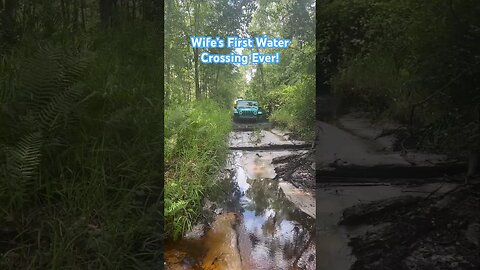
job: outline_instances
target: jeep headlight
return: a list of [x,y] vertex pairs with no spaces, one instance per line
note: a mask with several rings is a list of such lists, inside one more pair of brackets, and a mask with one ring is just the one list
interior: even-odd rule
[[258,111],[258,114],[261,115],[262,113],[262,111]]

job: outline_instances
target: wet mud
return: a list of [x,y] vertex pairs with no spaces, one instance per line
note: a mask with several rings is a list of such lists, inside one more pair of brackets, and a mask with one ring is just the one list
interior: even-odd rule
[[381,224],[361,235],[351,239],[349,244],[357,258],[351,269],[356,270],[364,269],[375,270],[389,269],[393,270],[438,269],[454,269],[463,270],[480,268],[480,207],[480,184],[468,186],[460,186],[451,191],[439,196],[413,200],[408,197],[399,197],[356,206],[347,210],[344,214],[344,224],[361,222],[365,224]]
[[399,152],[395,145],[397,138],[388,134],[393,127],[372,127],[370,122],[360,118],[342,118],[332,124],[317,121],[318,139],[316,155],[317,174],[316,212],[317,224],[317,269],[334,270],[367,269],[383,270],[428,269],[478,269],[478,231],[473,228],[478,228],[478,189],[473,192],[469,189],[458,191],[460,180],[453,176],[466,168],[457,160],[446,156],[422,152],[417,149],[406,148]]
[[[377,222],[359,222],[358,220],[365,221],[368,215],[375,216],[390,211],[395,204],[388,204],[387,202],[396,198],[410,198],[403,201],[395,201],[397,206],[406,206],[430,196],[441,196],[455,189],[458,185],[446,183],[432,183],[421,185],[393,185],[387,184],[381,185],[377,183],[373,185],[359,185],[352,183],[350,184],[324,184],[317,187],[316,199],[317,207],[317,255],[317,269],[326,270],[347,270],[359,263],[356,255],[360,255],[352,247],[352,240],[361,237],[367,233],[383,229],[389,223]],[[372,205],[369,210],[362,211],[356,209],[360,205]],[[351,213],[363,213],[367,213],[363,217],[357,218]],[[386,202],[382,206],[378,203],[382,201]],[[355,247],[361,248],[360,244]]]

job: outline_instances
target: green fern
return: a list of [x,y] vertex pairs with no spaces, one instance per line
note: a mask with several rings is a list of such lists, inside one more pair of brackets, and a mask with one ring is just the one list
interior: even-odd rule
[[[38,113],[38,118],[42,128],[49,130],[52,130],[60,126],[61,123],[60,118],[67,115],[71,110],[72,106],[76,103],[81,94],[79,88],[71,88],[53,97],[49,103]],[[69,117],[65,117],[67,122]]]
[[6,72],[7,71],[15,64],[7,63],[7,58],[3,55],[0,55],[0,109],[13,100],[14,94],[14,89],[12,85],[11,75]]
[[90,59],[83,55],[76,57],[63,54],[59,49],[47,47],[41,49],[30,59],[25,64],[25,68],[22,70],[20,78],[20,88],[30,107],[28,108],[34,113],[42,113],[41,123],[45,126],[51,126],[51,123],[45,123],[46,120],[52,121],[55,115],[71,107],[78,96],[78,92],[72,91],[71,88],[86,72]]
[[65,88],[69,85],[63,78],[63,73],[61,63],[62,54],[58,50],[52,49],[42,49],[31,58],[24,62],[24,66],[20,72],[19,85],[20,90],[30,102],[34,109],[38,106],[46,105],[52,97],[57,94],[61,90]]
[[20,139],[20,140],[14,148],[8,148],[10,156],[10,160],[11,160],[8,164],[8,168],[11,176],[14,176],[18,179],[27,180],[33,177],[37,170],[38,166],[40,162],[41,150],[43,140],[41,132],[33,132]]
[[84,55],[74,56],[64,54],[61,50],[50,47],[43,47],[24,63],[23,67],[19,70],[18,85],[12,93],[5,83],[0,91],[1,101],[0,106],[13,107],[17,104],[27,108],[15,116],[14,121],[9,125],[10,135],[17,136],[21,138],[17,143],[12,142],[13,146],[6,147],[6,167],[7,178],[18,181],[20,189],[26,186],[29,180],[36,177],[38,172],[38,167],[41,161],[41,150],[46,141],[47,135],[50,141],[59,135],[53,133],[63,123],[67,124],[77,118],[71,117],[71,112],[81,97],[81,89],[76,84],[86,72],[90,59]]
[[3,106],[3,104],[6,104],[11,101],[13,97],[13,93],[12,88],[8,87],[5,79],[4,81],[3,78],[0,78],[1,84],[3,85],[0,85],[0,106]]

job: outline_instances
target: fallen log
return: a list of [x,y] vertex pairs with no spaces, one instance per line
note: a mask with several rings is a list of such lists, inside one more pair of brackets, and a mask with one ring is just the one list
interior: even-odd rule
[[236,131],[254,131],[260,129],[264,129],[266,130],[271,128],[271,124],[269,122],[249,123],[235,123],[235,121],[232,125],[232,129]]
[[319,168],[316,172],[317,178],[317,182],[323,182],[331,178],[375,178],[379,179],[398,178],[402,178],[406,179],[411,178],[435,178],[442,177],[446,175],[452,175],[466,172],[467,167],[465,163],[454,162],[456,163],[443,163],[428,165],[413,166],[397,165],[377,165],[371,166],[351,165],[328,167]]
[[401,208],[408,207],[412,206],[419,201],[419,197],[409,196],[401,196],[368,203],[355,205],[344,210],[342,220],[338,223],[341,225],[357,225],[365,223],[369,223],[368,220],[374,217],[378,217],[386,213],[390,213]]
[[311,144],[279,144],[277,145],[270,145],[250,146],[232,146],[228,148],[231,150],[251,151],[255,151],[282,150],[302,150],[309,149],[311,148]]

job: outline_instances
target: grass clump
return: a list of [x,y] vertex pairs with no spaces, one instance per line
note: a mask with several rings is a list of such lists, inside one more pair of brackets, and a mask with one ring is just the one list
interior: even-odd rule
[[287,129],[293,132],[300,138],[306,140],[313,140],[314,136],[315,106],[315,81],[308,77],[304,77],[306,78],[295,84],[284,86],[276,90],[269,93],[269,98],[274,105],[275,108],[270,117],[271,122],[276,125]]
[[14,58],[5,57],[1,64],[0,77],[7,79],[0,87],[0,117],[2,124],[0,131],[0,240],[0,269],[136,269],[157,268],[162,259],[161,248],[162,170],[163,139],[162,128],[163,102],[162,83],[160,79],[162,54],[154,44],[161,42],[148,27],[132,27],[121,31],[111,30],[96,34],[87,35],[73,44],[58,44],[52,41],[38,41],[37,46],[19,44],[13,53]]
[[210,100],[204,100],[198,102],[167,108],[165,112],[165,220],[165,234],[175,239],[183,235],[199,217],[202,200],[215,184],[214,178],[216,173],[225,160],[227,152],[227,142],[226,138],[231,129],[231,121],[229,111],[221,107],[216,103]]

